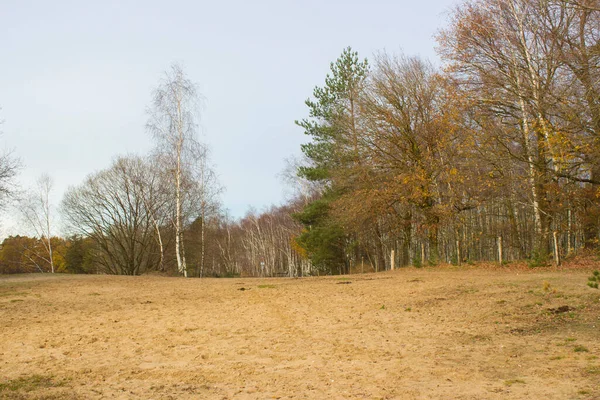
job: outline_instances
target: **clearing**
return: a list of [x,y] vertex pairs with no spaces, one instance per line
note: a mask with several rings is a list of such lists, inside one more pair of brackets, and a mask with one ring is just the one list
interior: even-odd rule
[[585,285],[592,268],[549,269],[412,268],[377,274],[295,279],[188,279],[153,276],[133,277],[106,276],[26,275],[0,277],[0,399],[94,399],[98,398],[183,399],[292,399],[600,399],[600,291]]

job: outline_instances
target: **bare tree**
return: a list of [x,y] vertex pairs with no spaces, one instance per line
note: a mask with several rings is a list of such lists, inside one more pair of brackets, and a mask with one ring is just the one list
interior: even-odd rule
[[180,65],[173,64],[154,92],[152,105],[148,111],[149,118],[147,127],[156,141],[157,150],[169,164],[169,169],[175,200],[175,213],[174,220],[176,256],[179,273],[188,276],[183,240],[184,224],[184,213],[183,206],[188,195],[185,189],[185,175],[194,160],[195,150],[197,146],[197,136],[199,113],[199,102],[200,98],[196,86],[186,75]]
[[[20,160],[13,155],[12,151],[7,150],[0,154],[0,208],[5,206],[8,199],[15,194],[16,187],[15,184],[14,179],[18,173],[21,166]],[[4,121],[0,119],[0,127]],[[0,134],[2,134],[2,130],[0,128]]]
[[206,248],[206,224],[207,218],[218,214],[220,204],[218,198],[223,189],[219,184],[216,173],[209,163],[209,151],[206,145],[199,145],[195,146],[194,152],[195,158],[193,179],[195,184],[194,196],[193,196],[198,208],[197,212],[199,216],[201,224],[201,252],[199,266],[199,270],[196,275],[203,276],[205,268]]
[[52,235],[52,222],[50,196],[53,185],[53,179],[47,174],[42,174],[38,179],[36,183],[36,187],[28,192],[19,202],[19,209],[22,217],[26,225],[33,231],[35,236],[39,237],[44,249],[44,255],[36,255],[50,265],[51,273],[55,272],[53,257],[53,250],[51,241]]
[[285,165],[283,170],[278,175],[279,179],[284,183],[287,197],[292,201],[297,198],[301,198],[305,205],[317,196],[322,195],[326,187],[326,185],[322,182],[309,180],[304,177],[297,175],[300,168],[314,167],[314,163],[309,158],[303,155],[298,158],[293,156],[285,159]]
[[566,6],[575,6],[583,10],[592,11],[600,11],[600,1],[596,0],[580,0],[582,1],[574,0],[559,0],[559,2]]
[[[508,156],[525,167],[531,206],[533,210],[536,253],[545,254],[549,251],[549,231],[552,218],[549,201],[548,188],[552,182],[552,176],[560,167],[556,144],[556,133],[549,122],[552,107],[551,94],[557,81],[558,53],[555,42],[544,41],[539,25],[541,10],[537,9],[537,3],[529,0],[472,0],[456,8],[449,28],[443,31],[439,38],[441,54],[449,64],[449,69],[463,90],[473,98],[476,111],[475,124],[480,126],[482,137],[493,138],[492,142],[500,143],[496,150],[504,149]],[[496,121],[494,129],[490,129],[490,121]]]
[[140,157],[123,157],[116,160],[110,168],[89,176],[81,186],[68,189],[63,200],[62,209],[65,220],[73,232],[92,239],[97,247],[95,261],[101,265],[105,272],[113,274],[136,275],[156,268],[160,261],[157,256],[155,240],[155,226],[152,215],[155,193],[141,183],[153,180],[145,176],[154,172]]
[[157,243],[159,247],[160,256],[159,271],[165,271],[165,250],[166,244],[164,239],[163,230],[170,220],[169,215],[169,210],[173,202],[173,197],[170,191],[168,180],[164,173],[165,168],[160,158],[151,156],[144,159],[147,168],[150,173],[142,174],[138,174],[133,177],[135,184],[139,186],[142,200],[155,229]]

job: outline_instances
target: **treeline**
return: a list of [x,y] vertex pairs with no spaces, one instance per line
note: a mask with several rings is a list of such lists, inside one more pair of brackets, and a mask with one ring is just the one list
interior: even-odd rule
[[137,275],[154,271],[191,277],[302,275],[311,274],[309,261],[300,254],[294,239],[302,227],[290,216],[298,205],[292,204],[278,208],[274,207],[260,214],[250,213],[239,220],[232,220],[222,208],[219,195],[222,190],[211,163],[207,146],[199,140],[197,123],[200,99],[195,84],[188,79],[181,67],[173,65],[154,92],[147,127],[155,142],[155,147],[150,154],[143,156],[128,155],[117,158],[110,167],[91,175],[79,186],[70,188],[65,194],[61,206],[62,217],[69,231],[87,240],[92,244],[88,258],[92,260],[92,271],[114,274]]
[[312,273],[311,266],[295,239],[302,227],[291,215],[302,207],[295,203],[269,209],[259,214],[251,212],[239,220],[230,219],[222,207],[219,196],[221,189],[210,161],[208,147],[199,140],[198,124],[200,96],[180,66],[174,64],[154,91],[148,114],[148,130],[156,144],[149,154],[119,156],[107,168],[89,175],[82,183],[67,190],[60,205],[61,220],[70,238],[61,238],[54,235],[53,207],[50,203],[52,180],[48,175],[41,176],[34,188],[19,195],[16,210],[26,230],[33,233],[32,237],[15,236],[5,239],[0,249],[0,273],[52,272],[136,275],[153,272],[190,277],[261,276],[302,276]]
[[[75,235],[68,238],[52,237],[53,263],[49,260],[45,238],[21,236],[12,236],[5,239],[0,246],[0,274],[52,272],[64,273],[137,275],[154,272],[177,275],[178,271],[175,253],[174,228],[168,225],[160,226],[162,242],[162,253],[152,221],[132,215],[128,217],[121,211],[121,215],[116,217],[108,230],[103,232],[100,227],[90,230],[86,236]],[[204,225],[199,217],[185,226],[182,237],[187,262],[188,276],[193,277],[280,276],[307,276],[313,273],[310,263],[295,240],[302,227],[290,215],[300,209],[302,204],[291,204],[280,207],[274,207],[261,213],[248,213],[244,218],[234,220],[220,213],[208,215]],[[121,226],[115,221],[120,218],[126,221],[141,220],[133,225],[128,222]],[[150,232],[148,235],[132,232]],[[127,213],[134,211],[134,206]]]
[[322,196],[297,215],[306,228],[299,240],[315,265],[329,272],[346,272],[366,259],[380,270],[395,266],[434,264],[446,262],[529,260],[534,265],[556,262],[582,248],[598,247],[600,163],[600,2],[557,0],[470,0],[454,8],[448,26],[438,34],[438,50],[445,64],[440,70],[422,58],[377,54],[372,65],[348,48],[332,66],[324,86],[315,88],[312,99],[308,99],[309,118],[298,122],[312,141],[302,147],[307,163],[298,169],[301,176],[322,186]]
[[16,235],[4,239],[0,248],[0,274],[27,273],[40,273],[51,272],[54,265],[55,272],[64,273],[98,273],[93,264],[92,251],[92,245],[91,240],[75,236],[68,238],[52,237],[51,242],[54,249],[52,263],[47,256],[45,239]]
[[219,199],[220,187],[210,163],[206,145],[199,141],[197,131],[199,93],[180,67],[174,65],[154,92],[148,116],[148,129],[156,144],[150,155],[121,157],[65,194],[61,209],[72,239],[54,238],[50,224],[48,199],[49,179],[41,179],[38,192],[24,209],[39,238],[13,237],[6,240],[0,253],[2,272],[47,271],[85,272],[135,275],[155,271],[186,276],[297,276],[379,271],[401,266],[484,261],[505,262],[528,259],[532,266],[556,263],[582,249],[598,249],[600,205],[600,0],[467,0],[452,10],[448,26],[439,32],[437,49],[443,61],[441,69],[421,58],[379,53],[370,63],[348,47],[332,66],[323,86],[314,88],[312,99],[307,100],[308,118],[296,122],[311,140],[302,147],[304,157],[287,177],[296,183],[297,195],[287,204],[233,220],[223,210]]

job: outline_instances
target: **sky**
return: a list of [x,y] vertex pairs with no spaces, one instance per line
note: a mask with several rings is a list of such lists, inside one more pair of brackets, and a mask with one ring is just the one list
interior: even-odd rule
[[[321,86],[332,63],[348,45],[368,59],[378,51],[422,56],[436,62],[434,34],[443,26],[456,0],[413,1],[409,0],[305,0],[209,1],[157,0],[53,1],[1,0],[0,5],[0,109],[1,131],[0,148],[13,150],[24,165],[18,179],[22,187],[32,186],[39,174],[48,173],[54,180],[53,202],[58,205],[66,188],[82,183],[86,176],[107,167],[117,155],[144,154],[152,148],[152,140],[145,127],[152,91],[173,62],[179,62],[205,98],[202,112],[200,139],[210,146],[212,162],[225,190],[222,196],[224,206],[235,217],[243,216],[250,207],[259,210],[284,201],[286,192],[280,176],[286,158],[300,155],[300,145],[308,139],[294,122],[307,116],[306,100],[315,86]],[[18,229],[18,221],[3,224],[4,233]]]

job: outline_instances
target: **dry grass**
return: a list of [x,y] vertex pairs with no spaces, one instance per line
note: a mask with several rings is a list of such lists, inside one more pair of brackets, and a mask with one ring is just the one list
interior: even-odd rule
[[600,291],[587,287],[588,267],[556,270],[509,268],[465,268],[405,269],[388,273],[349,276],[340,283],[340,278],[185,280],[180,278],[40,275],[0,277],[0,398],[17,399],[101,398],[182,399],[348,398],[354,399],[600,399]]

